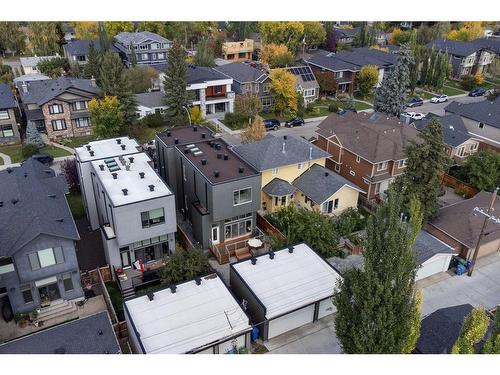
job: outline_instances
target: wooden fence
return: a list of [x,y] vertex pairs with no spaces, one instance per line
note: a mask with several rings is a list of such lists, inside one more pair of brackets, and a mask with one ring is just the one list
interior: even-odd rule
[[444,174],[442,179],[442,183],[447,186],[449,186],[453,188],[458,192],[466,196],[466,198],[470,198],[477,194],[478,190],[472,186],[451,176],[447,174]]
[[191,241],[188,236],[184,231],[178,224],[177,227],[176,239],[183,248],[189,250],[194,248],[195,247],[193,243]]
[[[105,282],[112,280],[111,275],[111,270],[109,266],[101,267],[94,270],[97,274],[98,280],[100,284],[105,302],[112,321],[114,323],[118,323],[119,321],[116,313],[112,304],[110,296],[106,287]],[[100,271],[104,271],[104,274]]]
[[280,236],[285,239],[285,236],[274,226],[263,216],[257,212],[256,217],[256,223],[259,228],[267,235],[275,235]]

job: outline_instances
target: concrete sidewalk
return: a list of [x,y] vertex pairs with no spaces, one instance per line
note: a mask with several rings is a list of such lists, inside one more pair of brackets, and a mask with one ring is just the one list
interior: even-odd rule
[[10,156],[6,154],[0,153],[0,158],[4,159],[3,160],[3,164],[5,165],[7,165],[11,164],[11,158]]

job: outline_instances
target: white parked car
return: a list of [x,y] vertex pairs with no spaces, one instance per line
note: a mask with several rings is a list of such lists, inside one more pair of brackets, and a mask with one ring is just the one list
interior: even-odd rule
[[420,120],[424,118],[425,116],[424,114],[416,112],[405,112],[400,115],[403,117],[409,118],[415,120]]
[[448,96],[446,95],[439,95],[431,98],[430,102],[433,103],[442,103],[448,101]]

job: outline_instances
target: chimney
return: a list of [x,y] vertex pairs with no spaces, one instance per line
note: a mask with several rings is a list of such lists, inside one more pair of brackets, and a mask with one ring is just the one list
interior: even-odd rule
[[285,153],[285,142],[283,142],[282,145],[282,152]]
[[275,255],[273,251],[270,251],[269,253],[269,257],[271,260],[274,259]]
[[241,166],[238,168],[238,172],[241,173],[245,172],[244,171],[244,167],[242,166]]
[[180,143],[179,142],[178,138],[174,138],[174,143],[176,144]]
[[293,253],[294,249],[292,245],[291,245],[289,246],[288,247],[288,251],[291,255]]
[[257,263],[257,258],[253,257],[251,259],[251,264],[254,265]]
[[201,285],[201,278],[197,277],[195,279],[196,285],[199,285],[197,286]]
[[116,139],[117,144],[121,144],[121,139]]
[[214,171],[214,177],[218,178],[220,175],[219,171],[215,170],[217,171]]
[[176,287],[175,285],[171,285],[170,288],[172,294],[176,293]]
[[125,150],[126,149],[126,145],[122,144],[121,147],[122,150]]
[[198,127],[197,126],[193,126],[193,130],[194,132],[198,131]]
[[92,74],[91,81],[90,79],[91,83],[92,88],[93,87],[97,87],[96,82],[96,80]]
[[144,179],[145,173],[143,172],[139,172],[139,175],[141,179]]
[[26,83],[26,82],[23,81],[22,85],[22,89],[23,93],[28,93],[28,87]]
[[106,167],[102,164],[100,164],[99,167],[101,171],[104,171],[104,167]]
[[154,191],[155,186],[152,184],[148,186],[150,191],[152,191],[150,192]]
[[207,164],[207,160],[206,159],[202,159],[201,162],[202,165],[206,165]]
[[131,164],[134,162],[134,157],[129,157],[129,160]]
[[124,188],[123,190],[122,188],[123,195],[127,196],[128,194],[128,189]]
[[201,136],[202,139],[205,139],[206,138],[206,134],[204,133],[202,133]]
[[171,132],[169,129],[166,133],[167,137],[171,137]]
[[113,179],[117,179],[117,173],[113,172],[115,173],[112,173],[112,175]]
[[94,151],[91,150],[90,152],[89,150],[90,156],[94,156]]
[[223,158],[225,159],[223,160],[228,160],[228,154],[224,154]]
[[153,292],[149,292],[148,291],[147,296],[149,300],[149,301],[153,301],[154,299],[154,294]]

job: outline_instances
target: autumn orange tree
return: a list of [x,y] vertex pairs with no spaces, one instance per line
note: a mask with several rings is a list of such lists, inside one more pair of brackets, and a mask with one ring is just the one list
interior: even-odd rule
[[75,35],[77,39],[84,40],[93,40],[97,39],[99,35],[98,22],[75,22],[74,25]]
[[253,122],[244,129],[240,136],[242,143],[247,143],[251,142],[258,141],[264,138],[266,134],[266,130],[262,118],[259,116],[255,116]]
[[481,22],[464,22],[460,28],[449,31],[446,35],[446,38],[451,40],[468,41],[480,38],[483,35],[484,29]]
[[261,51],[260,58],[263,63],[268,64],[272,68],[282,68],[293,63],[294,58],[292,53],[288,50],[287,46],[283,44],[278,44],[271,43],[263,45]]

